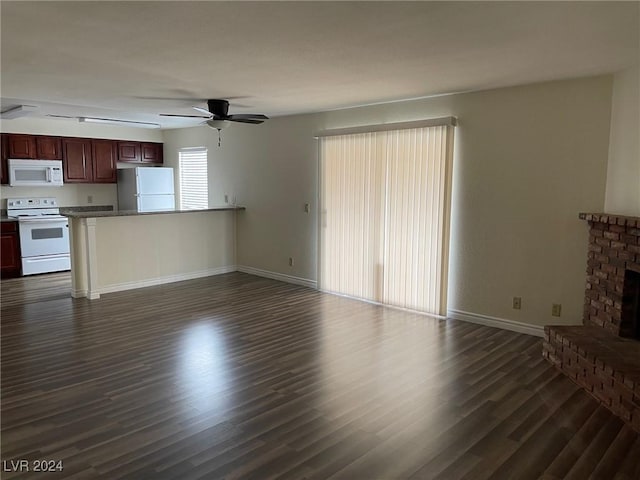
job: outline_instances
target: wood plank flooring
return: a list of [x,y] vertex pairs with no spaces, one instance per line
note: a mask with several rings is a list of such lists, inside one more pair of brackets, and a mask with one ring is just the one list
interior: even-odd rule
[[[640,437],[542,359],[540,338],[452,320],[446,321],[364,303],[242,273],[231,274],[107,295],[96,301],[70,299],[68,273],[1,281],[2,478],[137,479],[474,479],[640,479]],[[32,471],[36,459],[62,460],[64,471],[47,474]],[[28,460],[31,471],[9,471],[18,459]]]

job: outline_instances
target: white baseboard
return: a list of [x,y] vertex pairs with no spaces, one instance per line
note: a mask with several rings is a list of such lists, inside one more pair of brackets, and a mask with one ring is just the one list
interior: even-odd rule
[[454,319],[483,325],[517,332],[540,337],[544,337],[544,327],[542,326],[528,324],[512,320],[494,317],[451,309],[448,309],[448,317]]
[[238,270],[235,265],[227,265],[229,266],[216,267],[204,270],[153,278],[137,281],[127,282],[100,287],[95,293],[102,294],[141,288],[182,281],[228,273]]
[[317,282],[313,280],[284,274],[265,270],[247,266],[237,266],[237,271],[249,274],[272,279],[288,283],[300,285],[312,288],[317,288]]
[[87,298],[91,300],[98,299],[100,298],[100,293],[96,291],[90,291],[86,289],[82,290],[72,290],[71,293],[71,297],[76,299],[81,298]]

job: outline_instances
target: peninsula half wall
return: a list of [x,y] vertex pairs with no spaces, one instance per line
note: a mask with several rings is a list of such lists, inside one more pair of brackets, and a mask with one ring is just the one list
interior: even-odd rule
[[141,213],[116,211],[68,213],[71,245],[72,296],[98,299],[101,294],[185,280],[235,271],[236,267],[236,214],[244,207],[221,207],[204,210]]

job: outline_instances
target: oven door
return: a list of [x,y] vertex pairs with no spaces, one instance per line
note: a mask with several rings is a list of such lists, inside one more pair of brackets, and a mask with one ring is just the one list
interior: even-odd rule
[[68,254],[70,250],[69,243],[69,237],[68,220],[64,218],[55,219],[39,218],[19,219],[19,227],[22,257],[29,257],[59,254]]

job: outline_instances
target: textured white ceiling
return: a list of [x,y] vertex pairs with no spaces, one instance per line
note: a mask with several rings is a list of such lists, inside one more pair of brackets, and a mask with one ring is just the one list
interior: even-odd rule
[[617,71],[639,62],[639,2],[172,2],[1,2],[2,77],[1,82],[2,110],[18,103],[41,106],[37,114],[80,115],[160,122],[166,127],[193,125],[198,122],[160,118],[157,113],[195,113],[190,106],[208,98],[236,98],[232,113],[254,112],[275,115],[316,111],[462,91],[476,90]]

